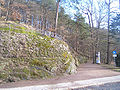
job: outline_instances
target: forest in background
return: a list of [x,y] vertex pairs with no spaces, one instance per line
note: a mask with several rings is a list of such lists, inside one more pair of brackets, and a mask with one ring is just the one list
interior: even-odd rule
[[[80,0],[65,1],[59,0],[58,1],[52,0],[0,0],[0,20],[10,21],[14,21],[18,23],[22,23],[27,24],[32,26],[38,30],[38,32],[43,31],[50,31],[57,34],[61,36],[64,41],[67,42],[71,49],[75,55],[78,59],[80,54],[81,55],[87,59],[85,60],[93,60],[93,64],[95,62],[96,54],[96,52],[101,52],[101,62],[104,63],[108,63],[113,60],[112,55],[112,51],[115,50],[118,52],[120,52],[120,25],[120,14],[116,12],[116,18],[115,16],[110,18],[107,16],[112,15],[110,6],[111,2],[105,1],[107,0],[99,1],[97,3],[99,8],[95,8],[93,0],[86,0],[88,1]],[[66,14],[66,10],[65,10],[64,6],[61,5],[64,3],[68,3],[68,8],[73,7],[77,10],[77,13],[73,16],[75,17],[70,17],[70,15]],[[107,61],[108,57],[107,59],[108,50],[107,49],[109,43],[109,62]],[[109,30],[109,34],[107,28],[101,28],[105,26],[106,27],[107,26]],[[86,18],[83,16],[86,15],[88,23],[86,22]],[[109,36],[109,42],[108,39],[108,34]],[[102,22],[107,22],[105,23]]]

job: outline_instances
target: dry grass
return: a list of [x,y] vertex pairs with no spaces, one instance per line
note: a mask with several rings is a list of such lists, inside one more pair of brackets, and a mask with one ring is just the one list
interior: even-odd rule
[[114,64],[106,65],[108,64],[103,64],[100,66],[106,67],[104,68],[110,69],[117,72],[120,72],[120,67],[116,67]]

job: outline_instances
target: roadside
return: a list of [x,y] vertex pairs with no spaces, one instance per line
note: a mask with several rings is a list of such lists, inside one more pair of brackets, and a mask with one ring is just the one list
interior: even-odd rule
[[66,75],[61,77],[57,77],[52,79],[42,80],[37,80],[25,81],[21,81],[12,83],[8,83],[6,84],[0,85],[0,88],[9,88],[20,87],[29,86],[44,85],[55,85],[55,84],[59,85],[59,83],[64,83],[62,84],[70,82],[72,83],[73,82],[81,81],[81,82],[85,80],[95,79],[100,78],[110,77],[120,75],[120,72],[116,72],[106,68],[107,67],[103,67],[100,65],[88,63],[86,64],[81,64],[77,71],[78,71],[77,73],[70,75]]
[[117,67],[113,64],[107,65],[109,64],[103,64],[100,66],[106,67],[104,68],[110,69],[117,72],[120,72],[120,67]]

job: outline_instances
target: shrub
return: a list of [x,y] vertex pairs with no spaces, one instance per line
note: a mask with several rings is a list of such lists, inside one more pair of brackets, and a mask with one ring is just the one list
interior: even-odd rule
[[120,67],[120,53],[119,53],[116,58],[116,66],[119,67]]

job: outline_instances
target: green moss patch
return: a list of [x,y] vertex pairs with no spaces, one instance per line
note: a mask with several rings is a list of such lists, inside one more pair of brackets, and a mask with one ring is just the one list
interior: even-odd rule
[[75,60],[70,53],[68,45],[63,41],[52,38],[47,36],[43,36],[35,31],[27,29],[27,28],[23,26],[17,25],[17,23],[12,23],[11,26],[9,24],[1,25],[0,26],[0,33],[2,37],[0,38],[2,38],[0,50],[1,50],[0,53],[3,59],[0,58],[1,59],[0,68],[0,78],[1,80],[11,82],[21,80],[26,80],[42,78],[49,78],[65,73],[71,74],[75,72],[76,71]]

